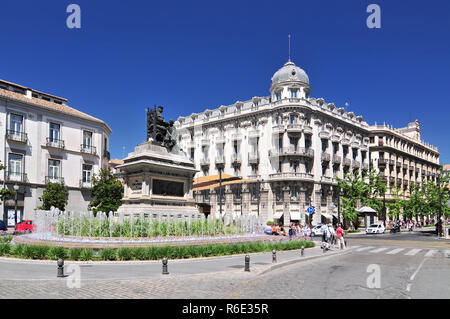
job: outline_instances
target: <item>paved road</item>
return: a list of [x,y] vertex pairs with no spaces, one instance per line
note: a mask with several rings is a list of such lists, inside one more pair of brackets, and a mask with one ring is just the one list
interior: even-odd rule
[[[22,262],[0,260],[0,298],[196,298],[264,298],[450,298],[450,242],[429,237],[423,232],[408,232],[392,235],[354,235],[347,238],[350,249],[323,253],[318,247],[305,250],[305,257],[299,257],[299,251],[294,251],[278,253],[278,263],[272,266],[270,253],[252,255],[251,273],[243,271],[243,255],[238,256],[193,260],[170,261],[169,268],[170,275],[161,275],[161,262],[146,262],[86,264],[77,263],[80,267],[80,287],[69,288],[68,282],[73,284],[72,277],[62,279],[56,277],[55,263],[26,261]],[[375,277],[377,268],[379,272],[379,287]]]

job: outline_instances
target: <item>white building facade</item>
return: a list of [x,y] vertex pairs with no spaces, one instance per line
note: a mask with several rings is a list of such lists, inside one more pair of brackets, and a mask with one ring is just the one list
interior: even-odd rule
[[[234,214],[258,214],[264,221],[279,220],[281,217],[286,225],[291,221],[310,222],[310,216],[306,214],[306,207],[314,206],[315,212],[312,216],[312,223],[320,222],[325,217],[337,216],[337,178],[352,170],[369,170],[369,132],[368,125],[363,118],[325,101],[321,98],[311,98],[309,79],[304,71],[289,60],[271,79],[270,96],[262,97],[254,97],[250,100],[225,106],[180,118],[175,122],[180,146],[195,163],[196,168],[200,171],[195,177],[219,174],[219,170],[226,174],[243,177],[247,181],[240,184],[224,186],[224,194],[222,198],[222,212]],[[212,213],[219,213],[219,206],[217,188],[196,193],[196,201],[210,204]]]
[[34,210],[43,203],[38,198],[42,196],[47,181],[63,183],[69,188],[68,204],[65,209],[73,211],[87,211],[87,206],[91,199],[88,188],[91,186],[93,174],[98,174],[101,168],[108,168],[109,154],[109,137],[112,131],[105,122],[81,112],[66,105],[67,100],[53,95],[41,92],[10,82],[0,80],[0,124],[5,134],[0,134],[1,150],[0,159],[6,167],[0,176],[3,187],[10,188],[18,188],[17,198],[6,200],[2,205],[3,218],[8,216],[8,225],[13,227],[15,210],[17,202],[18,221],[28,219],[34,219]]

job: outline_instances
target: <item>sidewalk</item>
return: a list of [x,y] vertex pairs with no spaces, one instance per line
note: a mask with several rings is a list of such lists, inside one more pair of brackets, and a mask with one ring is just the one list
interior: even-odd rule
[[[83,279],[93,280],[104,279],[110,280],[147,278],[151,276],[162,276],[162,261],[87,262],[65,261],[65,267],[66,273],[69,265],[79,265]],[[168,265],[169,275],[180,275],[203,274],[219,272],[244,272],[245,254],[240,255],[174,260],[169,260]],[[315,247],[305,249],[303,258],[300,250],[282,251],[276,254],[277,262],[272,264],[272,253],[250,253],[250,274],[260,274],[295,263],[332,255],[344,253],[351,249],[341,250],[337,249],[323,252],[319,244]],[[0,258],[0,280],[56,280],[57,267],[56,262],[46,261],[20,260],[8,258]]]

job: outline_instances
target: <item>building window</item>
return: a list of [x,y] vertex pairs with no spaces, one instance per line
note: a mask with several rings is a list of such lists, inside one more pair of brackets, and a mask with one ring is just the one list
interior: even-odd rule
[[23,121],[23,117],[19,115],[13,114],[11,114],[10,117],[10,129],[12,132],[13,133],[22,133],[22,131],[23,125],[22,127]]
[[194,148],[190,148],[190,159],[193,160],[194,160],[194,153],[195,149]]
[[291,98],[297,98],[297,91],[299,90],[295,89],[290,89],[290,94]]
[[82,166],[82,181],[83,185],[86,185],[91,186],[92,180],[92,165],[84,164]]
[[294,186],[293,185],[290,189],[290,199],[293,201],[298,201],[298,188]]
[[275,96],[277,101],[280,100],[281,100],[281,92],[277,92],[276,94],[275,92]]
[[83,131],[83,146],[87,148],[90,148],[92,145],[92,132],[88,131]]
[[52,142],[56,142],[60,140],[60,125],[55,123],[50,123],[49,137],[49,141]]
[[60,165],[60,160],[56,160],[50,159],[48,161],[48,177],[50,182],[59,182],[60,178],[61,178]]
[[8,176],[9,180],[16,181],[21,181],[22,173],[22,162],[23,156],[19,154],[15,154],[11,153],[8,156]]

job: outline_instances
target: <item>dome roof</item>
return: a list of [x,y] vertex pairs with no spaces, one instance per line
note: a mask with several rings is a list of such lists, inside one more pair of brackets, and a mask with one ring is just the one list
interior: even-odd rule
[[289,81],[299,81],[305,83],[309,85],[309,79],[307,75],[304,70],[296,66],[293,62],[289,61],[287,63],[274,74],[271,80],[272,80],[272,84],[275,84],[280,82]]

